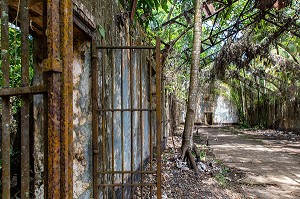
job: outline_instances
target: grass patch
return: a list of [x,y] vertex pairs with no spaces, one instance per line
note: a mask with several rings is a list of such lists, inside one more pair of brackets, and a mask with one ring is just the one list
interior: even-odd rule
[[219,172],[214,176],[215,179],[222,188],[224,188],[228,187],[230,182],[227,177],[227,175],[229,172],[229,168],[225,166],[221,166],[221,168]]

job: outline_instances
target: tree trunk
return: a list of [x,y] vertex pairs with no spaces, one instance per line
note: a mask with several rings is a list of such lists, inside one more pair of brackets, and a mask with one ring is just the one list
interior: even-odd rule
[[198,173],[198,169],[193,156],[191,152],[193,144],[192,140],[193,134],[193,129],[195,117],[195,111],[196,109],[199,77],[199,73],[201,46],[202,24],[202,12],[203,0],[196,0],[195,14],[194,35],[193,48],[192,59],[192,63],[190,73],[190,79],[189,92],[185,122],[181,149],[182,151],[182,159],[187,158],[190,162],[194,170]]

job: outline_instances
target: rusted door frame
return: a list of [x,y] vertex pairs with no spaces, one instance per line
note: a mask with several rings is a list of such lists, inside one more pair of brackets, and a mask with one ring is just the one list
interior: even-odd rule
[[[92,74],[92,102],[93,110],[92,114],[93,122],[93,141],[92,145],[93,153],[93,195],[95,199],[100,197],[99,187],[122,187],[122,198],[124,198],[124,186],[135,187],[140,186],[138,187],[150,186],[152,191],[152,187],[154,184],[157,188],[156,194],[159,199],[161,198],[161,151],[162,111],[162,103],[161,98],[162,93],[161,70],[160,38],[156,37],[156,46],[97,46],[95,36],[92,43],[92,71],[94,71]],[[103,104],[104,98],[104,92],[103,88],[99,88],[98,83],[99,79],[98,74],[99,67],[98,52],[100,50],[104,51],[109,49],[113,51],[122,49],[131,51],[135,49],[146,50],[144,49],[149,49],[149,54],[151,49],[155,51],[155,65],[156,63],[155,71],[156,91],[152,91],[150,85],[150,109],[146,109],[141,107],[137,109],[132,109],[132,99],[131,101],[131,109],[124,109],[121,104],[121,109],[115,109],[112,103],[111,109],[107,107],[99,109],[98,102],[98,94],[99,90],[102,94],[101,104]],[[126,111],[131,112],[131,118],[132,116],[132,112],[136,111],[140,112],[147,111],[156,113],[156,147],[155,145],[156,153],[156,158],[157,168],[153,171],[124,171],[124,160],[122,160],[122,171],[115,171],[112,163],[112,171],[107,170],[99,171],[99,151],[102,151],[100,156],[105,157],[105,143],[102,142],[101,149],[99,147],[99,136],[101,136],[103,141],[105,140],[104,136],[105,132],[104,127],[105,122],[103,115],[107,112],[111,112],[113,121],[113,116],[115,112],[121,112],[121,114]],[[133,183],[132,178],[133,174],[152,174],[156,175],[156,180],[155,184],[147,183]],[[111,175],[112,177],[118,174],[122,174],[122,182],[117,183],[113,181],[112,183],[107,182],[103,183],[98,182],[101,175]],[[151,110],[152,93],[156,93],[156,102],[155,100],[156,107]],[[111,135],[112,161],[114,163],[114,147],[113,143],[114,135]],[[124,174],[130,174],[131,176],[131,183],[126,183],[124,180]],[[102,132],[99,134],[99,119],[102,118]],[[150,155],[149,159],[151,165],[153,164],[152,160],[154,151],[150,150]],[[112,88],[111,92],[114,93],[114,82],[113,78],[111,79]],[[113,77],[114,73],[114,64],[112,64],[111,75]],[[102,67],[102,82],[104,77],[103,76],[105,73],[103,65]],[[133,82],[131,80],[130,85],[130,89],[132,93]],[[152,146],[151,135],[150,138],[150,149],[155,146]],[[152,75],[152,69],[150,66],[150,80]],[[132,65],[130,62],[130,71],[132,71]],[[102,197],[106,198],[104,191]],[[122,139],[125,132],[122,132]],[[115,198],[114,193],[111,197]],[[130,76],[132,76],[132,72],[130,72]],[[151,122],[151,114],[150,116],[150,124]],[[133,189],[131,187],[131,195]],[[131,163],[131,168],[134,168]],[[150,126],[150,133],[151,131],[151,124]],[[121,68],[121,74],[123,73]],[[105,165],[105,162],[101,163]],[[112,129],[112,134],[114,134]]]
[[72,0],[62,0],[58,1],[47,1],[46,7],[47,13],[47,31],[46,35],[47,39],[47,54],[48,56],[44,63],[46,74],[48,97],[48,108],[47,123],[48,127],[46,143],[45,160],[45,167],[47,164],[45,183],[45,198],[73,198],[73,154],[72,150],[73,146],[73,78],[72,74],[73,48],[73,5]]

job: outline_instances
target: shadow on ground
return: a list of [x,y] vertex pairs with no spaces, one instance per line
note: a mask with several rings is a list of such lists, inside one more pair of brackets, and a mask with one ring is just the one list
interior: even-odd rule
[[272,137],[272,132],[268,131],[268,137],[266,133],[261,131],[243,131],[233,127],[211,127],[197,126],[199,135],[195,135],[195,142],[200,141],[199,136],[206,139],[208,135],[209,144],[216,159],[220,160],[224,165],[242,170],[247,175],[242,179],[239,182],[247,197],[254,198],[291,199],[300,198],[300,139],[292,137],[287,138],[278,136]]

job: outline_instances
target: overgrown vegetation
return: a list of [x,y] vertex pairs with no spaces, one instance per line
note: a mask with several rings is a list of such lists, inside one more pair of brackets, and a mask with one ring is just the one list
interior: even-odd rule
[[[215,96],[222,95],[237,106],[241,125],[247,127],[289,128],[296,125],[298,119],[300,90],[299,72],[300,66],[300,36],[299,32],[300,24],[299,14],[300,6],[297,0],[274,0],[270,1],[250,0],[241,1],[204,1],[202,12],[203,23],[202,28],[202,43],[199,83],[199,94],[205,95],[212,103],[208,104],[213,109]],[[181,103],[186,103],[189,95],[188,91],[193,41],[194,1],[177,0],[171,1],[137,1],[137,7],[136,16],[140,22],[144,24],[145,30],[150,35],[160,35],[164,45],[162,52],[164,75],[166,79],[166,88],[167,93]],[[225,84],[231,92],[226,91],[217,85]],[[130,1],[127,8],[132,8],[134,1]]]
[[[20,132],[20,121],[20,113],[22,102],[20,98],[15,96],[10,98],[11,108],[11,133],[10,131],[11,137],[11,146],[10,155],[11,163],[13,166],[11,169],[11,178],[20,178],[21,172],[19,168],[20,164],[21,164],[20,159],[21,155]],[[13,24],[9,23],[9,44],[10,66],[10,72],[9,76],[10,80],[10,87],[22,87],[21,82],[22,75],[21,60],[21,32],[19,28]],[[31,36],[28,38],[29,42],[29,55],[30,53],[29,62],[30,66],[29,70],[29,74],[30,82],[32,81],[34,73],[33,68],[33,39]],[[20,187],[15,187],[20,185],[15,182],[12,186],[12,193],[16,198],[20,193]],[[3,77],[2,70],[0,70],[0,89],[2,86],[2,81]],[[2,160],[0,160],[0,175],[2,172]],[[2,68],[2,59],[0,59],[0,68]],[[0,103],[0,111],[2,108],[1,101]],[[2,122],[2,114],[0,120]]]
[[[9,42],[10,48],[9,46],[10,64],[10,87],[18,87],[22,86],[21,83],[21,72],[22,74],[21,67],[21,32],[19,28],[12,24],[10,24],[9,31]],[[33,38],[29,37],[29,52],[31,56],[30,55],[29,61],[30,67],[29,71],[30,81],[31,83],[34,74],[33,67]],[[11,101],[12,103],[12,113],[13,115],[17,113],[21,106],[21,102],[19,98],[14,97]],[[0,87],[2,87],[2,81],[3,77],[2,70],[0,70]],[[0,58],[0,67],[2,67],[1,60]]]

